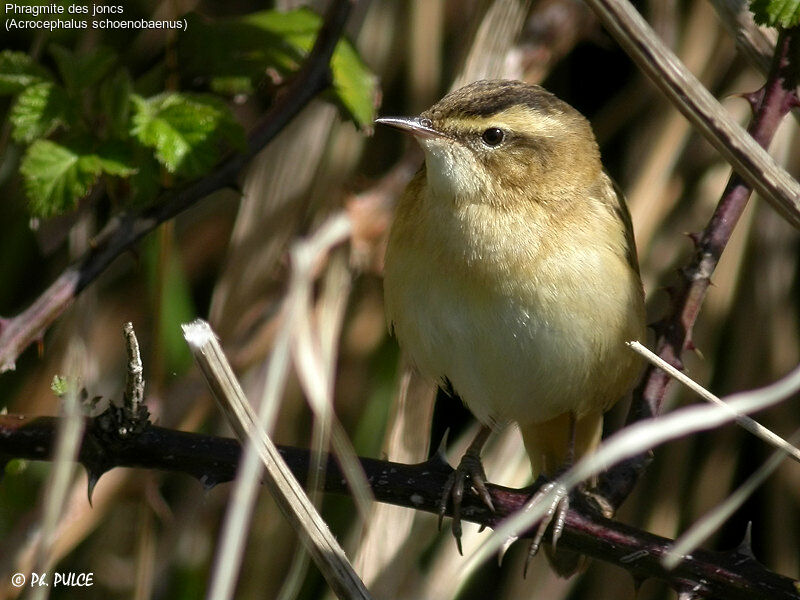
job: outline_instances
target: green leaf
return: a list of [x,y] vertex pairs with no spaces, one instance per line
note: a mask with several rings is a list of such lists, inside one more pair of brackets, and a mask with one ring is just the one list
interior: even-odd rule
[[62,46],[54,44],[50,47],[50,52],[55,61],[63,81],[68,90],[73,93],[82,93],[89,87],[93,86],[105,76],[113,65],[117,58],[114,52],[108,49],[100,47],[85,54],[74,53]]
[[245,142],[241,127],[224,104],[213,97],[175,93],[166,93],[147,99],[133,95],[132,135],[144,145],[154,149],[157,160],[171,172],[191,177],[201,175],[216,163],[220,155],[220,145],[223,141],[240,146]]
[[9,119],[13,126],[13,136],[16,141],[31,142],[35,139],[49,135],[60,125],[67,125],[76,118],[75,110],[64,89],[57,85],[49,82],[42,82],[29,86],[20,93],[11,111]]
[[97,166],[102,172],[112,176],[116,176],[125,178],[134,175],[138,170],[135,164],[131,147],[123,142],[117,141],[111,141],[103,144],[97,149],[94,155],[97,160]]
[[[208,22],[197,16],[191,18],[186,32],[179,38],[179,62],[191,78],[207,77],[213,87],[218,78],[250,77],[252,89],[256,89],[270,70],[284,78],[297,71],[314,42],[321,23],[320,17],[308,9],[299,9],[290,12],[262,11],[238,18]],[[331,64],[333,76],[333,97],[360,126],[372,125],[376,93],[376,80],[363,63],[350,43],[342,39],[336,47]]]
[[148,205],[156,198],[161,186],[160,181],[161,169],[159,164],[155,159],[149,150],[140,146],[134,154],[137,171],[130,177],[127,180],[129,187],[127,202],[139,206],[144,206]]
[[23,176],[31,211],[36,216],[47,217],[62,213],[74,208],[78,201],[88,194],[102,170],[98,157],[93,154],[83,154],[75,147],[64,146],[48,140],[37,140],[27,150],[20,165],[20,171]]
[[133,90],[132,80],[126,69],[120,69],[102,83],[99,90],[100,109],[107,119],[109,132],[113,136],[119,138],[127,137],[130,112],[131,97]]
[[360,127],[371,127],[375,117],[375,110],[377,103],[377,80],[362,61],[355,50],[351,45],[340,42],[332,58],[333,88],[337,99]]
[[800,25],[800,0],[751,0],[750,9],[754,16],[754,20],[759,24],[774,27],[789,28]]
[[32,85],[53,79],[46,69],[39,65],[26,53],[4,50],[0,54],[0,95],[17,94]]

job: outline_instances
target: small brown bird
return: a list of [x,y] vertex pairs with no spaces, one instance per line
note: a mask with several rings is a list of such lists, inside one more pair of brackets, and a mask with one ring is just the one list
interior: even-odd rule
[[[462,493],[466,477],[491,508],[479,455],[490,431],[511,422],[518,422],[534,475],[555,476],[560,469],[599,445],[604,412],[630,390],[640,369],[640,361],[624,342],[645,337],[644,298],[630,218],[623,198],[604,170],[591,126],[579,112],[541,87],[516,81],[477,81],[453,92],[416,118],[381,118],[376,121],[411,133],[423,148],[426,160],[398,203],[386,253],[384,288],[387,319],[399,342],[421,373],[440,383],[447,381],[484,426],[456,470],[442,502]],[[458,506],[454,506],[454,534],[459,537]]]

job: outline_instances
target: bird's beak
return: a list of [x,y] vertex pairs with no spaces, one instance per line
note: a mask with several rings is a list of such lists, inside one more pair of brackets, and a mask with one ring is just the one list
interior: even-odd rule
[[383,117],[375,120],[375,123],[389,126],[409,133],[418,138],[445,138],[449,136],[431,127],[430,120],[417,117]]

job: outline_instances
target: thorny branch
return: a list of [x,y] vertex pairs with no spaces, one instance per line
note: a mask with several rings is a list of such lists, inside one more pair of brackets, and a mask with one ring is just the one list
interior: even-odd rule
[[[669,314],[655,325],[657,337],[656,351],[660,357],[678,368],[682,367],[681,356],[684,350],[692,348],[692,330],[711,282],[711,277],[752,192],[752,187],[735,171],[731,176],[716,209],[702,233],[692,236],[695,246],[695,253],[690,263],[680,271],[680,280],[677,286],[670,290],[672,308]],[[754,116],[747,131],[762,147],[767,148],[784,116],[800,104],[796,87],[800,82],[800,65],[794,63],[800,55],[800,26],[780,32],[768,78],[763,88],[747,97],[753,109]],[[634,392],[634,398],[628,422],[660,414],[670,378],[665,372],[651,365],[647,369],[641,382]],[[601,481],[601,491],[612,504],[618,508],[630,493],[649,461],[649,456],[643,455],[631,459],[611,469]]]
[[749,184],[753,187],[795,228],[800,228],[800,184],[780,166],[752,137],[747,135],[711,94],[666,46],[628,0],[585,0],[596,13],[607,29],[629,56],[673,104],[720,153]]
[[[727,552],[695,551],[672,572],[665,571],[660,561],[672,541],[602,517],[579,497],[573,503],[560,544],[627,570],[639,581],[649,578],[664,580],[677,590],[693,589],[703,597],[731,600],[799,600],[798,582],[769,571],[754,558],[747,544]],[[88,419],[78,460],[88,469],[90,481],[95,482],[105,471],[118,466],[144,468],[191,474],[207,488],[234,479],[241,449],[236,440],[178,431],[147,425],[139,435],[130,437],[123,443],[107,444],[101,419]],[[433,513],[437,512],[442,487],[452,468],[439,456],[424,463],[409,465],[366,458],[359,459],[375,497],[379,501]],[[28,417],[4,414],[0,419],[0,466],[12,458],[49,460],[59,419],[54,417]],[[465,495],[461,518],[491,527],[519,509],[529,499],[534,488],[515,490],[489,484],[495,510],[493,514],[471,494]],[[284,447],[279,450],[297,478],[302,481],[308,480],[309,450]],[[334,459],[325,463],[324,491],[349,495],[348,485]]]
[[214,191],[235,185],[237,176],[241,169],[301,111],[314,97],[330,85],[330,58],[340,38],[354,0],[332,0],[314,45],[302,67],[286,88],[276,98],[274,104],[249,136],[247,152],[230,157],[219,165],[212,173],[188,185],[180,191],[169,193],[141,212],[121,215],[111,220],[93,241],[92,247],[85,256],[69,267],[23,312],[11,319],[0,319],[0,373],[13,368],[18,355],[33,342],[42,337],[46,329],[70,306],[75,297],[108,267],[112,261],[160,224],[171,219]]

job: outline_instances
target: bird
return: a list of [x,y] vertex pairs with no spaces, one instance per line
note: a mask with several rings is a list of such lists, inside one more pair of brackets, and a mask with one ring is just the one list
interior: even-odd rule
[[[605,171],[591,124],[580,112],[540,86],[513,80],[479,80],[451,92],[417,117],[379,117],[375,122],[410,133],[423,149],[424,163],[398,200],[385,254],[383,287],[387,323],[403,351],[423,377],[455,391],[482,427],[443,490],[440,517],[453,502],[453,531],[460,548],[460,500],[467,482],[493,510],[479,453],[491,432],[515,422],[519,427],[534,479],[541,475],[551,478],[599,445],[604,413],[631,390],[641,369],[641,361],[626,345],[626,341],[643,339],[645,332],[644,296],[631,220],[623,195]],[[564,560],[564,575],[577,568],[574,560]]]

